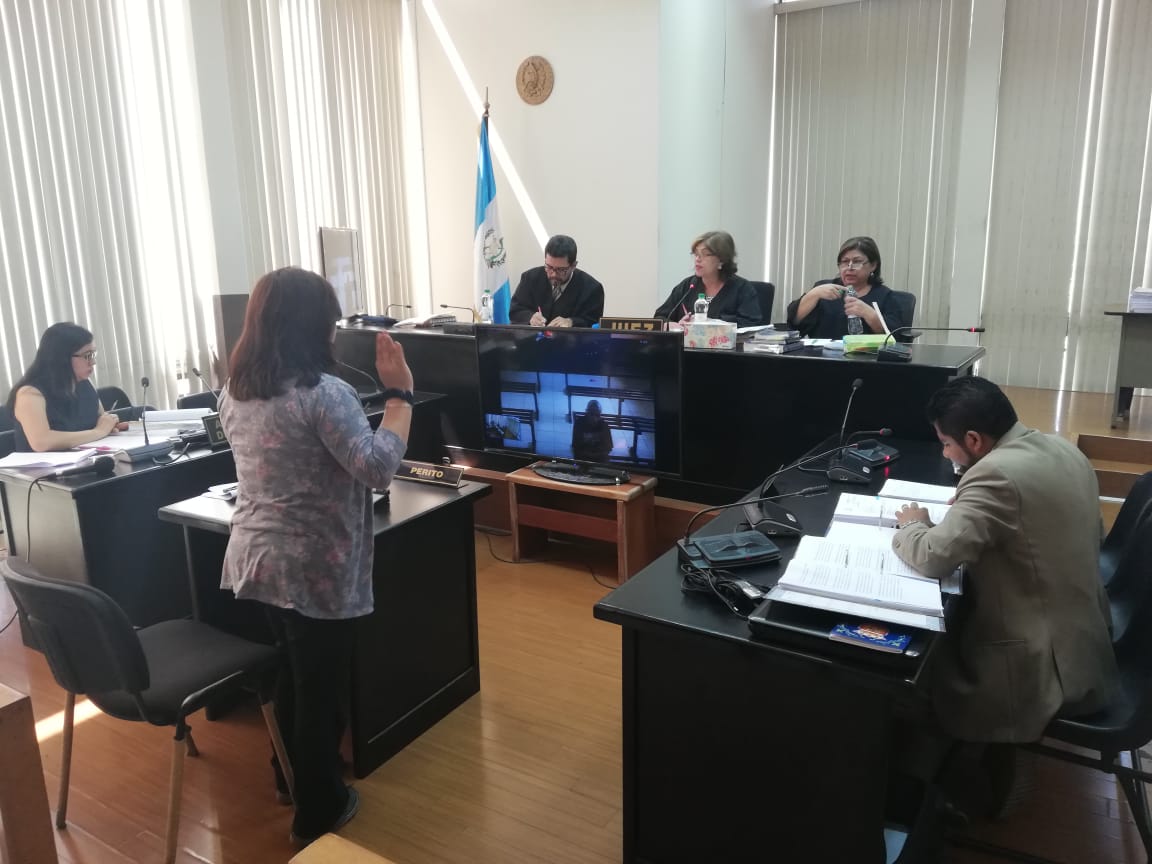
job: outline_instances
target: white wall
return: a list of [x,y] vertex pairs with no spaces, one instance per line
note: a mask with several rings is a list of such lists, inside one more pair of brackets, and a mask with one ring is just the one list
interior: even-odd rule
[[[477,3],[470,0],[417,0],[416,24],[432,294],[433,301],[472,306],[472,253],[478,113],[474,110],[434,28],[432,15],[438,14],[472,87],[481,95],[488,86],[492,130],[500,136],[547,235],[569,234],[578,242],[580,266],[605,284],[608,314],[651,314],[657,292],[658,0],[503,0],[499,3]],[[508,253],[508,273],[514,290],[521,271],[543,263],[542,241],[533,234],[525,204],[515,198],[507,173],[494,148],[498,202]],[[525,105],[515,91],[515,73],[522,59],[534,54],[546,57],[555,70],[552,98],[540,106]]]
[[[768,0],[589,0],[585,2],[510,0],[493,5],[461,0],[418,0],[416,19],[433,301],[471,306],[473,202],[478,111],[472,108],[431,22],[438,15],[477,93],[489,86],[493,128],[501,137],[546,235],[568,233],[579,243],[581,266],[606,284],[608,314],[649,315],[676,282],[690,273],[689,244],[702,231],[720,228],[733,233],[743,276],[764,278],[774,18]],[[521,271],[542,262],[542,251],[524,207],[512,193],[505,167],[495,152],[499,201],[513,289]],[[515,93],[514,74],[521,59],[538,53],[551,61],[557,77],[552,97],[541,106],[526,106]]]

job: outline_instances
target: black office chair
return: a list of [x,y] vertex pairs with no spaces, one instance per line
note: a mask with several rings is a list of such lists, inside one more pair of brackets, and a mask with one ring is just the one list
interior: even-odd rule
[[66,826],[75,696],[83,693],[104,712],[117,718],[175,727],[164,862],[174,862],[178,830],[184,754],[198,756],[187,717],[221,695],[255,682],[261,695],[261,709],[281,765],[289,767],[286,778],[291,790],[293,779],[269,695],[281,658],[276,648],[243,640],[194,620],[170,620],[135,631],[120,607],[102,592],[87,584],[46,579],[24,560],[12,557],[0,560],[0,572],[9,587],[23,625],[37,638],[57,683],[67,691],[62,744],[62,763],[56,827]]
[[208,408],[213,410],[217,410],[220,390],[210,390],[179,397],[177,401],[177,409],[183,409]]
[[760,307],[761,318],[760,323],[765,325],[773,323],[772,312],[774,301],[775,287],[772,283],[768,282],[753,281],[749,280],[749,284],[755,289]]
[[[901,312],[900,319],[906,321],[911,325],[914,321],[914,315],[918,298],[910,292],[897,290],[891,292],[893,303],[898,306]],[[896,334],[895,341],[908,342],[912,342],[915,337],[906,333]]]
[[[14,451],[14,419],[10,410],[6,405],[0,404],[0,459],[8,455]],[[2,532],[2,526],[0,526],[0,532]]]
[[1100,554],[1100,572],[1102,583],[1107,587],[1112,581],[1131,537],[1133,530],[1152,505],[1152,472],[1148,472],[1138,479],[1127,495],[1112,527],[1102,544]]
[[130,407],[132,403],[130,398],[124,390],[116,386],[97,387],[97,394],[105,412],[117,409],[122,409]]
[[[1114,645],[1120,677],[1120,692],[1109,709],[1087,717],[1054,719],[1045,731],[1044,740],[1026,748],[1043,755],[1102,771],[1115,776],[1123,790],[1148,857],[1152,861],[1152,833],[1144,784],[1152,782],[1152,773],[1141,770],[1138,751],[1152,739],[1152,513],[1147,511],[1133,531],[1121,568],[1130,563],[1142,578],[1123,579],[1124,593],[1112,598],[1114,625]],[[1045,860],[1024,853],[989,845],[965,836],[949,838],[956,844],[1014,860],[1036,862]],[[1095,752],[1095,756],[1063,749],[1050,742],[1056,742]],[[1129,753],[1131,767],[1120,764],[1120,754]],[[1114,586],[1121,583],[1119,568]]]

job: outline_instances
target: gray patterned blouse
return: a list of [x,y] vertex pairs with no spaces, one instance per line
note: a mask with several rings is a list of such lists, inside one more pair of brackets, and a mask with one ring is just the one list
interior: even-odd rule
[[381,428],[373,432],[352,386],[327,373],[314,388],[292,387],[283,395],[265,400],[234,401],[225,387],[219,401],[220,418],[233,452],[239,484],[230,537],[224,561],[221,588],[233,590],[238,598],[253,599],[315,618],[339,619],[363,616],[373,611],[372,570],[373,542],[371,488],[386,488],[404,454],[406,445],[395,433]]

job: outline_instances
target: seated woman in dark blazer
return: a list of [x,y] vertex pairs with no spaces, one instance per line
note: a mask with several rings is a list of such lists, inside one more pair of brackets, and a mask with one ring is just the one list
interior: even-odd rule
[[7,404],[14,417],[14,450],[23,452],[34,451],[65,450],[97,440],[127,428],[117,415],[104,412],[90,378],[94,370],[97,355],[91,331],[72,323],[64,322],[51,325],[42,335],[34,361],[27,371],[11,390]]
[[748,281],[737,275],[735,243],[729,233],[721,231],[703,233],[692,242],[691,250],[694,258],[695,274],[679,283],[653,315],[668,321],[677,320],[683,326],[690,321],[694,303],[702,292],[709,300],[708,317],[735,323],[740,327],[758,325],[761,320],[759,302],[755,289]]
[[[864,333],[884,334],[886,322],[889,332],[912,324],[912,320],[905,320],[905,307],[883,281],[881,274],[881,256],[873,238],[861,236],[848,239],[841,246],[836,257],[840,273],[837,278],[818,281],[810,290],[789,305],[786,318],[805,338],[842,339],[848,332],[848,314],[860,317]],[[845,290],[850,287],[856,292],[854,297]],[[897,337],[903,341],[909,337]]]

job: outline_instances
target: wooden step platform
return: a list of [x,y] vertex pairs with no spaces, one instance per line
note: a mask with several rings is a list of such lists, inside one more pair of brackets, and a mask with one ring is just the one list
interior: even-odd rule
[[1138,478],[1152,469],[1152,440],[1092,434],[1079,434],[1077,438],[1077,446],[1087,457],[1096,471],[1102,497],[1125,498]]
[[390,859],[385,858],[335,834],[325,834],[309,845],[290,860],[289,864],[397,864]]

